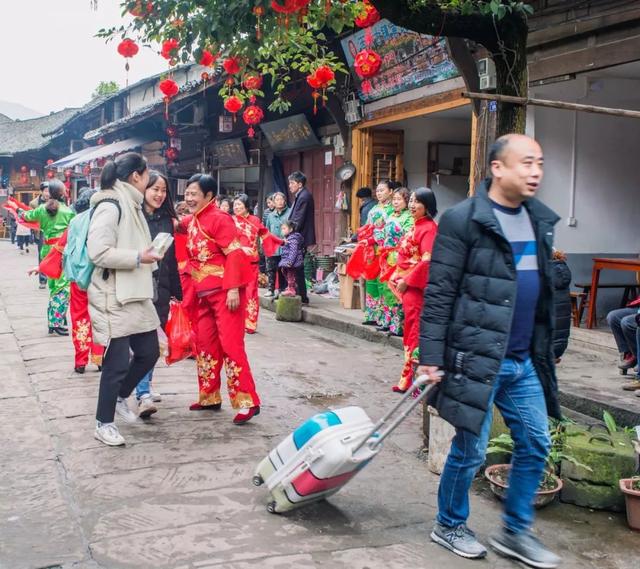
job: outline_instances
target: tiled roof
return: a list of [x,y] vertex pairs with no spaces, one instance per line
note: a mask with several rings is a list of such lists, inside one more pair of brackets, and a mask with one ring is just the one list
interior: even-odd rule
[[77,113],[77,109],[71,108],[50,114],[46,116],[28,120],[0,122],[0,155],[12,155],[24,152],[35,151],[44,148],[51,141],[52,137],[48,135],[58,130],[72,117]]

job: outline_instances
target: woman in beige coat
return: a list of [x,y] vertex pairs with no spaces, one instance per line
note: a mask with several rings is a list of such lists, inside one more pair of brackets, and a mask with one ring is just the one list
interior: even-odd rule
[[152,273],[161,257],[153,252],[149,230],[142,210],[143,198],[149,177],[145,159],[137,153],[127,153],[105,164],[101,177],[101,190],[92,197],[91,204],[93,208],[87,242],[88,255],[95,265],[88,291],[89,308],[95,341],[107,347],[103,361],[97,409],[95,438],[110,446],[123,445],[124,440],[114,422],[115,412],[126,422],[137,422],[137,416],[129,408],[126,400],[141,379],[154,367],[159,355],[157,331],[159,320],[152,301],[154,296]]

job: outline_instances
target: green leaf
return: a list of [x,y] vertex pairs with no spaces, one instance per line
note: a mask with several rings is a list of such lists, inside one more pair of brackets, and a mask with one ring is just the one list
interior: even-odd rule
[[604,410],[603,413],[603,420],[607,429],[610,434],[617,432],[618,428],[615,420],[613,416],[608,411]]
[[533,15],[535,10],[533,6],[529,4],[523,4],[521,7],[521,9],[525,12],[530,15]]

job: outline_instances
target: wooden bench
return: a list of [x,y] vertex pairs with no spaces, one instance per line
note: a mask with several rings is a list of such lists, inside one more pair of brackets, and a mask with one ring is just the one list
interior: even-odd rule
[[[579,327],[585,311],[589,306],[592,285],[589,283],[575,283],[575,287],[582,289],[582,292],[571,292],[571,298],[572,314],[574,326]],[[623,293],[620,305],[620,309],[626,307],[628,303],[638,297],[640,285],[627,283],[607,283],[603,284],[598,284],[598,289],[611,289],[618,288],[623,289]]]

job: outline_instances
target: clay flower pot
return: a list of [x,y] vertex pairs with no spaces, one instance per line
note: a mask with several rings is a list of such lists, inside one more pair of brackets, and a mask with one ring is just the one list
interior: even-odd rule
[[[502,500],[506,496],[506,492],[508,487],[508,477],[511,466],[508,464],[498,464],[487,467],[485,471],[485,476],[489,482],[491,490],[496,496]],[[561,490],[563,486],[562,480],[555,475],[551,475],[555,484],[554,488],[539,490],[535,494],[534,505],[537,509],[545,506],[554,501],[554,500]]]
[[640,531],[640,491],[632,489],[633,478],[619,480],[619,486],[625,497],[626,511],[628,524],[630,528],[636,531]]

